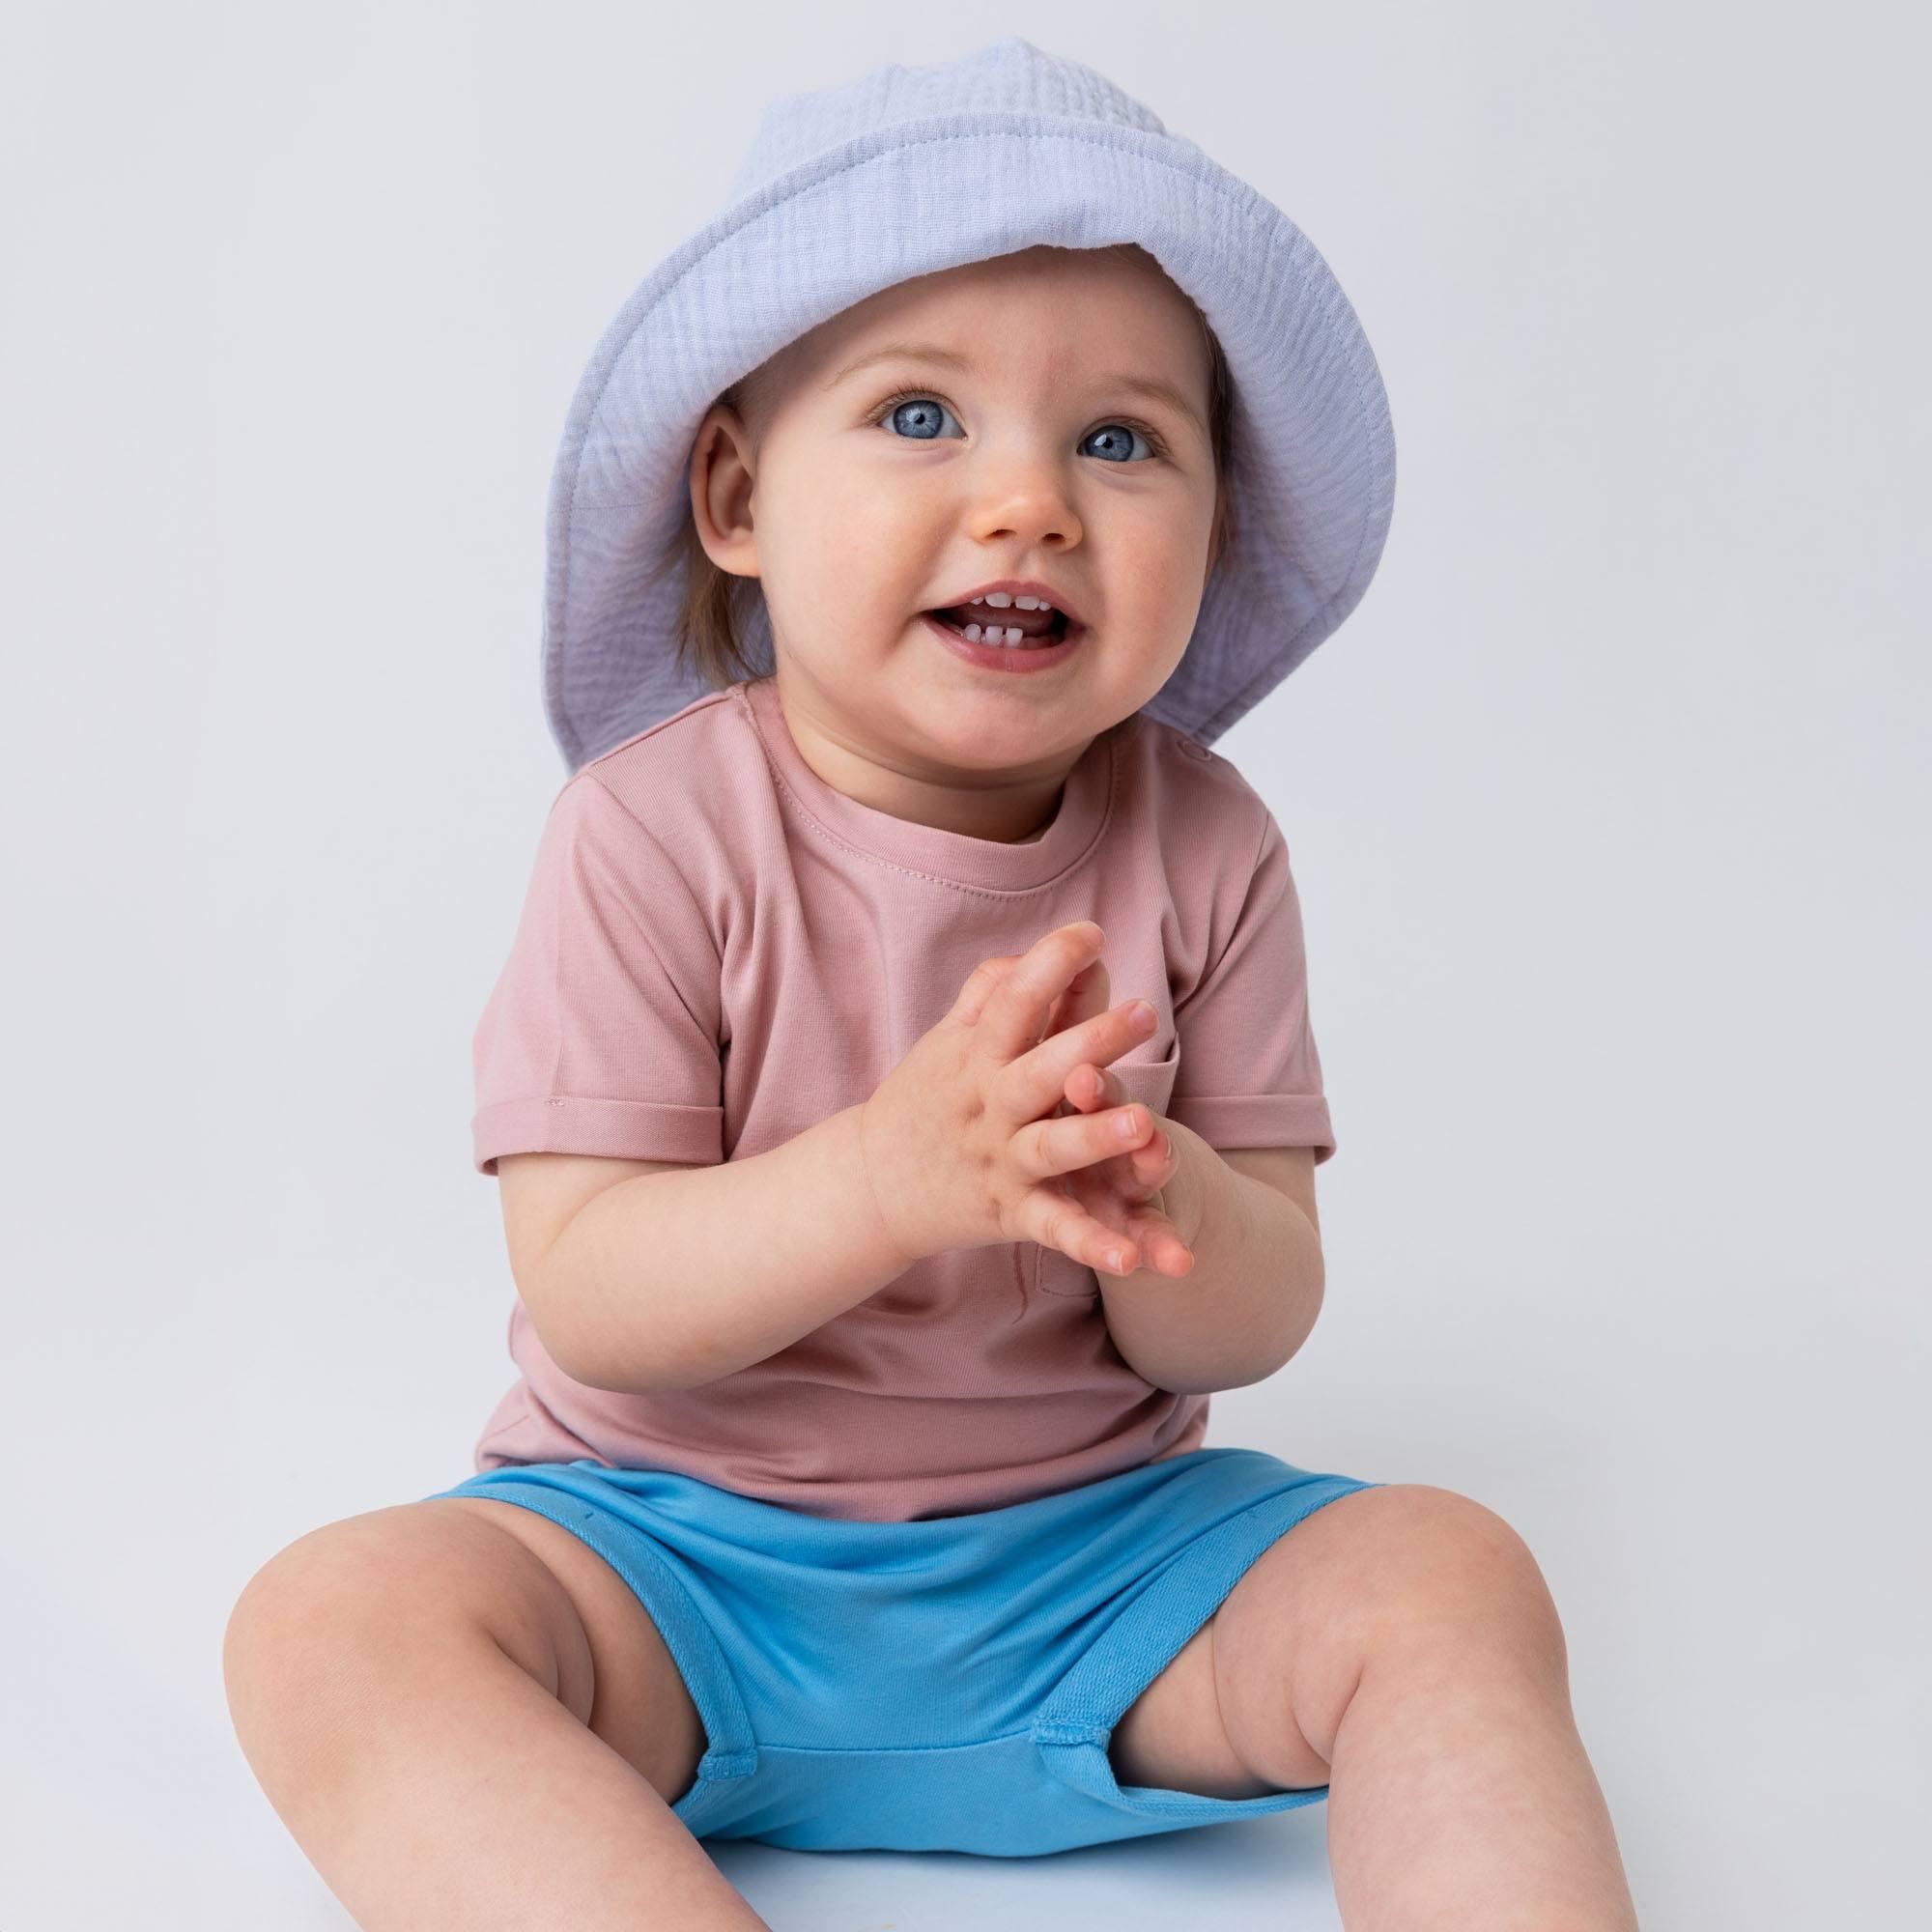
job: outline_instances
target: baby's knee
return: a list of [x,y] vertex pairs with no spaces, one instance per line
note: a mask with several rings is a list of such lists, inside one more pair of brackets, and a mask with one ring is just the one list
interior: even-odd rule
[[402,1538],[386,1510],[327,1524],[306,1533],[270,1558],[249,1578],[227,1616],[222,1647],[224,1688],[236,1730],[250,1760],[286,1755],[303,1741],[344,1726],[369,1696],[368,1682],[409,1651],[435,1605],[412,1586]]
[[1379,1544],[1386,1587],[1380,1594],[1384,1634],[1391,1643],[1449,1641],[1466,1656],[1470,1644],[1502,1646],[1515,1658],[1541,1662],[1558,1672],[1568,1671],[1566,1643],[1556,1606],[1536,1558],[1521,1535],[1497,1512],[1464,1494],[1433,1486],[1390,1484],[1378,1489]]

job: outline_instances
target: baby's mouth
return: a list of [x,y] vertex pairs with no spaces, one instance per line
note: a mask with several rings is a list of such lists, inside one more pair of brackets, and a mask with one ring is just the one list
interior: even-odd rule
[[926,613],[969,639],[1010,648],[1037,647],[1057,643],[1067,635],[1068,625],[1064,613],[1056,609],[1046,611],[1000,608],[977,603],[932,611]]

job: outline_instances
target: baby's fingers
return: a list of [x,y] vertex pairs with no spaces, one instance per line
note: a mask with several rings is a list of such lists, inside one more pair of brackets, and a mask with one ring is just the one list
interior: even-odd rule
[[1146,1185],[1156,1190],[1164,1186],[1178,1168],[1178,1154],[1169,1136],[1157,1126],[1146,1144],[1134,1150],[1132,1155],[1137,1178]]
[[1109,1103],[1110,1086],[1107,1071],[1089,1063],[1083,1063],[1069,1073],[1065,1090],[1067,1103],[1083,1112],[1093,1112]]
[[[1065,1092],[1068,1102],[1084,1113],[1094,1113],[1105,1107],[1130,1104],[1131,1096],[1117,1073],[1085,1062],[1068,1076]],[[1178,1156],[1170,1137],[1156,1126],[1147,1142],[1122,1156],[1130,1160],[1136,1180],[1150,1193],[1160,1191],[1178,1168]]]
[[1143,1208],[1131,1211],[1128,1216],[1129,1229],[1151,1267],[1162,1274],[1180,1276],[1190,1272],[1194,1264],[1194,1254],[1181,1239],[1171,1219],[1156,1210]]
[[1136,1244],[1084,1210],[1072,1197],[1050,1188],[1037,1188],[1028,1196],[1021,1215],[1028,1236],[1095,1269],[1121,1275],[1132,1273],[1140,1264]]

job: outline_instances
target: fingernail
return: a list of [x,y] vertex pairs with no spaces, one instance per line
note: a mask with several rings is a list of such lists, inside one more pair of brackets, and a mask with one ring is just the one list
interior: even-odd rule
[[1154,1024],[1156,1016],[1154,1010],[1149,1002],[1138,999],[1130,1009],[1130,1018],[1136,1028],[1144,1031],[1150,1029]]
[[1121,1139],[1133,1139],[1141,1132],[1141,1126],[1136,1117],[1130,1112],[1124,1112],[1117,1118],[1117,1133]]

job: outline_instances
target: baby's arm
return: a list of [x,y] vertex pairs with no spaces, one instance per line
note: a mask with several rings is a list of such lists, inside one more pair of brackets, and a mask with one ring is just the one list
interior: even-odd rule
[[[521,1295],[544,1347],[566,1374],[589,1386],[637,1393],[698,1387],[764,1359],[871,1295],[912,1264],[882,1223],[867,1174],[860,1133],[862,1107],[854,1104],[761,1153],[727,1162],[631,1175],[598,1190],[518,1274]],[[509,1191],[521,1179],[504,1179],[506,1224],[514,1211]],[[500,1175],[529,1156],[504,1156]]]
[[1119,1234],[1051,1180],[1130,1151],[1151,1132],[1145,1110],[1134,1106],[1049,1118],[1077,1065],[1108,1065],[1153,1025],[1151,1009],[1137,1021],[1132,1001],[1040,1038],[1070,985],[1094,958],[1104,936],[1091,921],[1054,929],[1015,961],[987,959],[970,975],[950,1011],[909,1050],[871,1095],[762,1153],[723,1163],[642,1173],[612,1163],[615,1179],[564,1213],[548,1210],[557,1235],[532,1238],[545,1208],[583,1183],[565,1169],[521,1171],[506,1184],[505,1216],[519,1286],[539,1337],[565,1372],[594,1387],[639,1393],[699,1387],[770,1356],[856,1305],[930,1254],[1021,1237],[1047,1242],[1088,1262],[1117,1246]]

